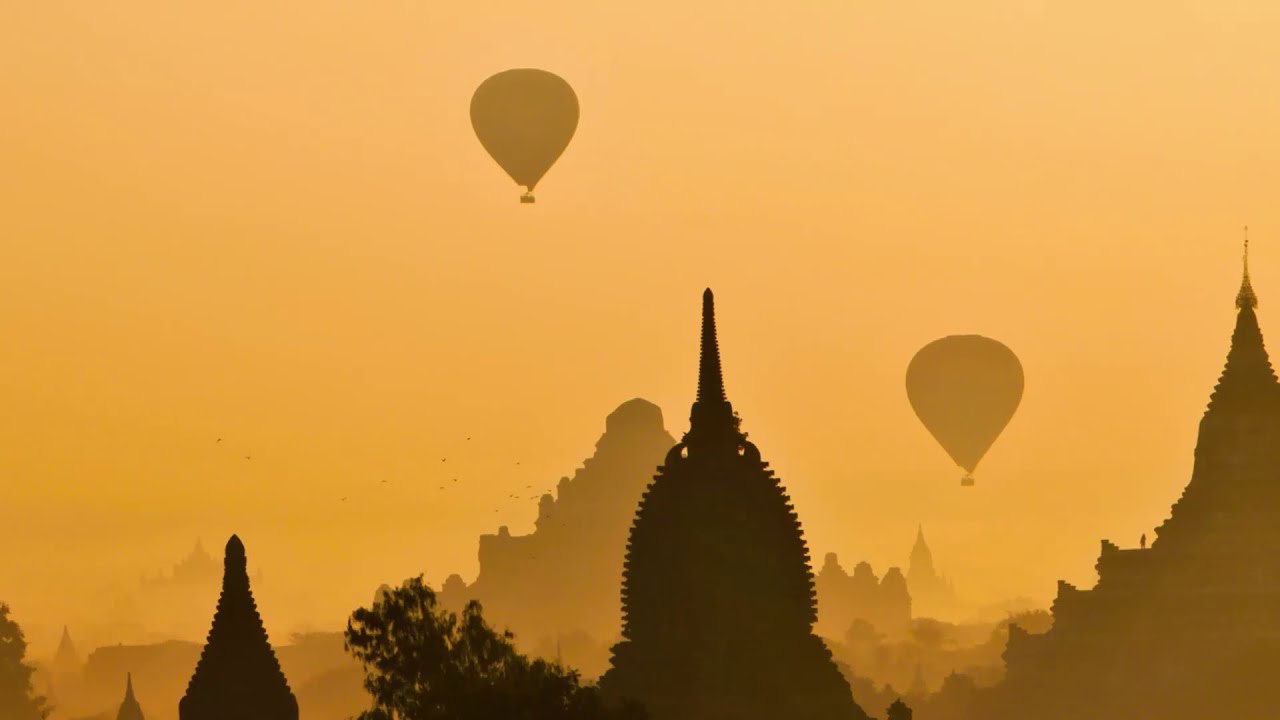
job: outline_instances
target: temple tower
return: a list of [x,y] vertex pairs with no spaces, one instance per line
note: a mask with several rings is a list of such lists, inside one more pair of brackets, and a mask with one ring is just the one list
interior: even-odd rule
[[128,677],[125,697],[117,713],[116,720],[146,720],[141,708],[135,697],[130,673]]
[[1256,312],[1258,301],[1249,276],[1246,245],[1244,272],[1236,298],[1236,319],[1226,363],[1200,423],[1190,481],[1149,547],[1124,548],[1103,539],[1097,564],[1098,584],[1087,590],[1059,581],[1051,631],[1032,636],[1012,626],[1004,657],[1008,674],[981,717],[1003,720],[1026,717],[1055,720],[1131,718],[1280,717],[1280,699],[1265,690],[1280,659],[1280,478],[1280,386],[1264,346]]
[[906,579],[918,616],[936,616],[945,614],[955,607],[955,594],[950,582],[936,569],[932,553],[925,539],[921,524],[911,551]]
[[643,703],[654,720],[859,719],[867,717],[851,698],[849,687],[822,641],[812,632],[816,617],[814,579],[801,527],[786,492],[747,437],[725,393],[715,325],[713,295],[708,289],[703,298],[701,358],[696,402],[692,406],[689,432],[670,451],[642,498],[630,534],[622,585],[624,616],[623,640],[613,648],[612,666],[599,683],[605,695],[615,700],[630,699]]
[[69,633],[69,629],[65,626],[53,660],[52,668],[55,674],[62,675],[74,675],[78,676],[82,668],[81,660]]
[[234,534],[226,546],[222,590],[207,642],[186,693],[179,705],[179,720],[298,720],[298,706],[270,644],[249,585],[245,547]]

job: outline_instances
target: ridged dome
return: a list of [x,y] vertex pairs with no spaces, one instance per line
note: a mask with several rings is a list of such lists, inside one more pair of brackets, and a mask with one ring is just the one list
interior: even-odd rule
[[800,524],[784,488],[739,428],[739,421],[725,395],[715,330],[713,300],[709,289],[704,296],[702,351],[698,395],[692,409],[690,431],[670,452],[640,503],[630,537],[623,578],[624,638],[614,649],[613,666],[601,680],[601,688],[610,698],[640,700],[656,720],[719,718],[749,719],[865,718],[823,642],[811,631],[816,618],[814,579]]

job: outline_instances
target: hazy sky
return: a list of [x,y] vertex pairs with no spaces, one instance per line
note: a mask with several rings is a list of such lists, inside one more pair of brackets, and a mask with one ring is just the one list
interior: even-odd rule
[[[96,587],[172,566],[199,536],[217,552],[234,530],[265,574],[260,603],[275,634],[305,622],[335,626],[382,581],[474,573],[478,533],[531,528],[536,504],[506,498],[529,483],[548,489],[590,453],[608,411],[635,395],[658,402],[674,435],[684,431],[694,388],[701,289],[716,289],[727,389],[749,432],[794,496],[813,554],[901,565],[922,521],[941,567],[973,602],[1024,594],[1048,601],[1059,577],[1088,586],[1101,537],[1129,546],[1160,522],[1189,478],[1196,427],[1229,345],[1242,225],[1251,224],[1263,332],[1280,329],[1280,134],[1280,5],[1260,0],[976,0],[780,0],[635,3],[233,0],[209,3],[25,1],[0,3],[0,533],[0,596],[31,621],[37,649],[53,644],[59,619],[85,617]],[[1027,374],[1023,407],[983,463],[972,489],[913,416],[902,385],[907,362],[926,341],[957,332],[991,335],[1018,352]],[[577,136],[528,207],[470,131],[470,92],[491,73],[523,65],[552,70],[574,85],[583,108]]]

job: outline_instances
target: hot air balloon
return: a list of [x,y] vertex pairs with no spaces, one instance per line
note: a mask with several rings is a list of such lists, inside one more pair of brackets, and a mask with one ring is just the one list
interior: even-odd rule
[[534,203],[532,190],[564,151],[575,133],[579,116],[579,107],[576,95],[568,83],[553,73],[536,69],[512,69],[494,75],[483,82],[476,90],[471,101],[470,114],[474,131],[485,149],[516,183],[527,188],[521,199],[521,203]]
[[1020,403],[1024,387],[1023,369],[1016,355],[1000,342],[979,335],[958,335],[945,337],[928,344],[916,353],[907,368],[906,387],[909,400],[919,419],[957,465],[966,471],[961,485],[973,486],[973,471],[1013,416]]

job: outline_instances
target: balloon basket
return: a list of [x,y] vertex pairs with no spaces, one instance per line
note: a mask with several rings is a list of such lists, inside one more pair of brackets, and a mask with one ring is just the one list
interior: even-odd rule
[[975,478],[971,475],[966,475],[961,479],[960,484],[963,487],[973,487],[975,484]]
[[536,202],[535,196],[531,192],[527,192],[520,196],[520,204],[532,204]]

